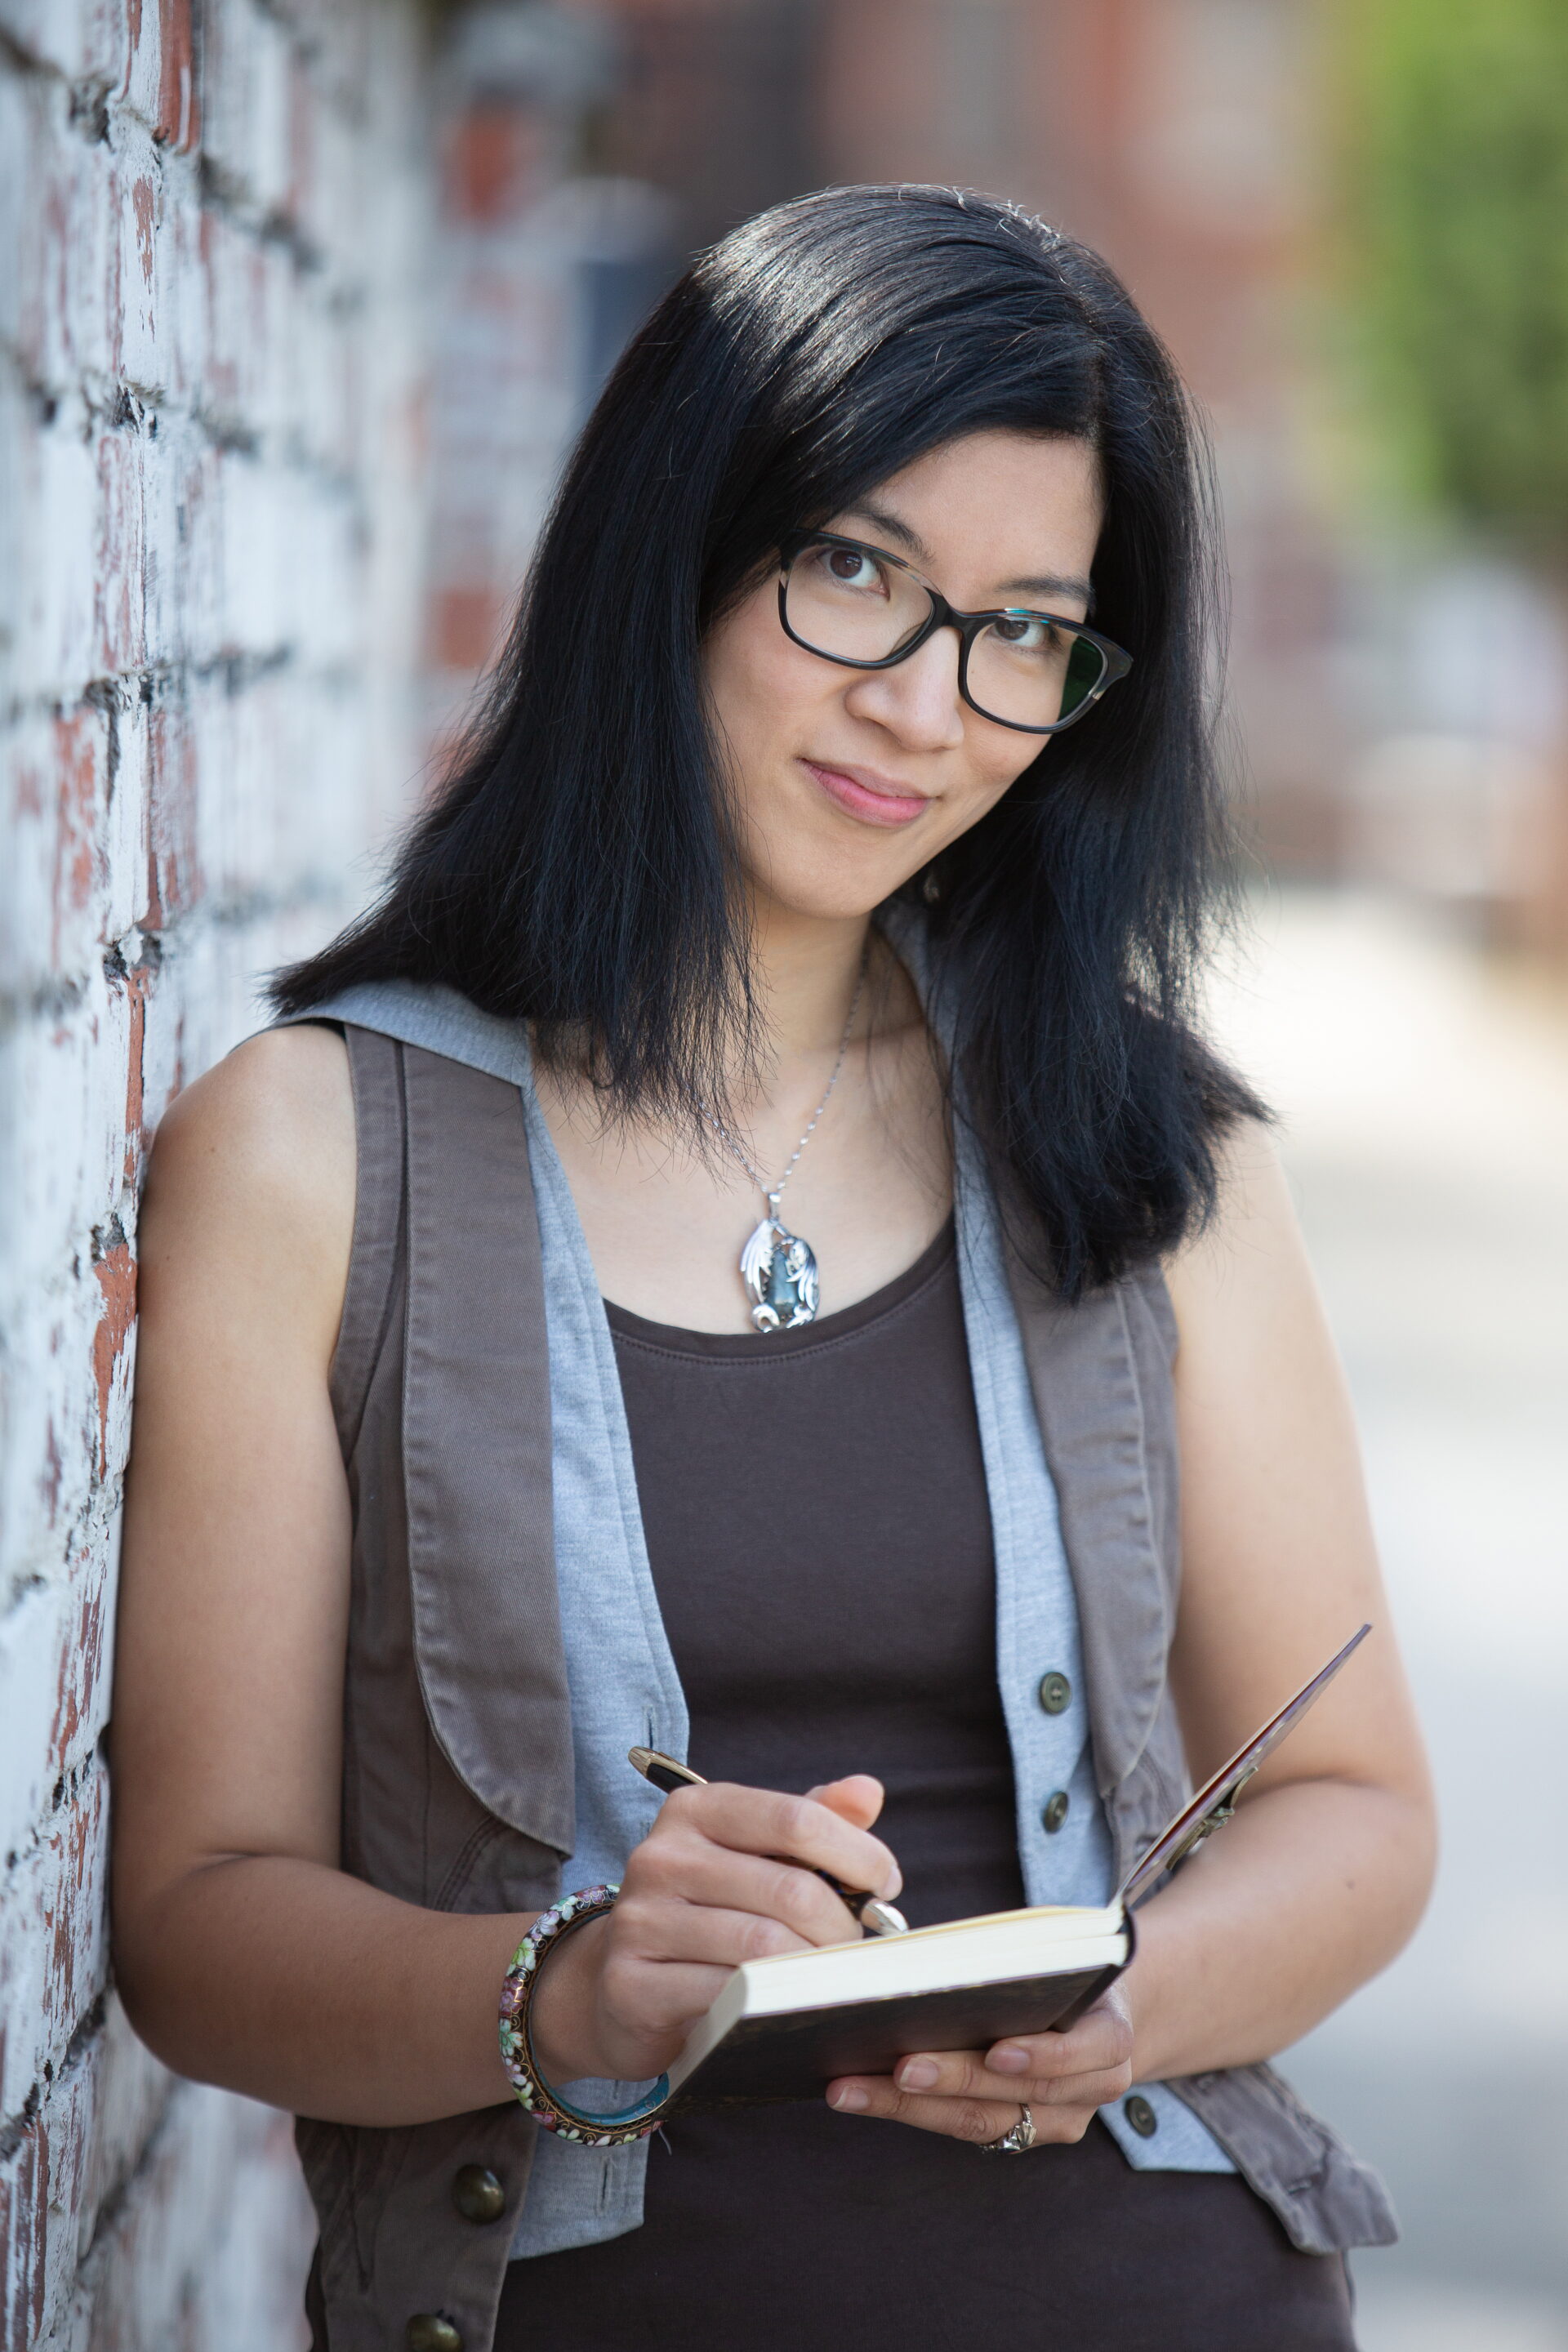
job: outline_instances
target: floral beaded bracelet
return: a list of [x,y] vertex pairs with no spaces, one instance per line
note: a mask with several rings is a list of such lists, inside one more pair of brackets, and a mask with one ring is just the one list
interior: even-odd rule
[[543,1958],[552,1948],[573,1931],[612,1908],[620,1892],[618,1884],[602,1884],[564,1895],[539,1916],[517,1949],[503,1982],[500,2009],[500,2044],[504,2068],[517,2098],[542,2127],[564,2138],[595,2147],[629,2145],[656,2130],[668,2107],[669,2090],[668,2075],[661,2075],[652,2090],[627,2108],[598,2116],[574,2106],[544,2081],[534,2058],[530,2011]]

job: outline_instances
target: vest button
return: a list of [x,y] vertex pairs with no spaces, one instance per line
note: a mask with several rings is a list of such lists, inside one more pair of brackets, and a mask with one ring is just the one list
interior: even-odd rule
[[1155,2135],[1159,2126],[1158,2117],[1151,2103],[1141,2095],[1133,2094],[1123,2102],[1123,2111],[1128,2122],[1140,2137],[1149,2139]]
[[424,2314],[410,2317],[405,2329],[406,2352],[464,2352],[464,2339],[458,2329],[449,2321],[441,2315]]
[[1069,1798],[1068,1790],[1057,1790],[1047,1801],[1042,1810],[1043,1825],[1047,1833],[1056,1833],[1064,1823],[1069,1810]]
[[1063,1713],[1071,1703],[1072,1686],[1067,1675],[1054,1669],[1043,1675],[1038,1685],[1038,1700],[1041,1707],[1048,1715],[1055,1716]]
[[505,2193],[501,2181],[491,2169],[477,2164],[466,2164],[458,2170],[452,2184],[453,2201],[458,2213],[466,2220],[476,2224],[489,2224],[500,2218],[505,2209]]

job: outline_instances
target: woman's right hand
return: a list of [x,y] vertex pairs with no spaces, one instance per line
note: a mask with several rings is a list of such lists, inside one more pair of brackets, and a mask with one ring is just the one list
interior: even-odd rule
[[896,1859],[869,1829],[883,1807],[883,1787],[871,1776],[855,1775],[798,1797],[719,1782],[679,1790],[668,1797],[649,1834],[628,1859],[619,1900],[606,1917],[567,1939],[542,1970],[534,2000],[534,2042],[544,2074],[556,2084],[590,2076],[638,2082],[667,2069],[736,1965],[763,1957],[853,1940],[860,1930],[846,1905],[815,1873],[824,1869],[846,1885],[891,1899],[902,1885]]

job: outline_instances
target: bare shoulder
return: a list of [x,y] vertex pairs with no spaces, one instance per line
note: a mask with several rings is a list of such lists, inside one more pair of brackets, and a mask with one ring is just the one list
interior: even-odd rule
[[346,1049],[338,1032],[319,1024],[264,1032],[246,1041],[182,1092],[161,1122],[151,1161],[142,1219],[140,1254],[144,1306],[156,1306],[161,1288],[190,1280],[250,1293],[335,1328],[353,1234],[355,1178],[354,1114]]
[[1168,1261],[1165,1271],[1178,1325],[1185,1339],[1196,1323],[1220,1312],[1230,1316],[1279,1307],[1288,1296],[1315,1304],[1315,1292],[1292,1196],[1274,1137],[1261,1121],[1246,1118],[1224,1139],[1218,1152],[1218,1192],[1213,1217]]

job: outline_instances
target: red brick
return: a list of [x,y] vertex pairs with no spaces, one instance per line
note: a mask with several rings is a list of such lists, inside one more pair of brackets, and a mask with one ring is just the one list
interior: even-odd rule
[[428,217],[415,0],[0,0],[0,24],[44,61],[28,73],[0,51],[0,222],[27,221],[18,269],[0,275],[0,338],[18,362],[0,378],[6,490],[17,520],[0,593],[23,698],[1,718],[9,857],[0,874],[1,1032],[0,1318],[7,1351],[0,1496],[11,1582],[0,1604],[0,2345],[59,2352],[279,2352],[298,2339],[297,2291],[307,2236],[285,2125],[245,2103],[171,2084],[104,1996],[104,1773],[118,1523],[133,1359],[137,1194],[150,1128],[180,1086],[258,1023],[253,975],[317,944],[350,913],[416,761],[420,239]]
[[200,144],[202,127],[201,100],[194,46],[193,0],[157,0],[159,79],[153,125],[156,137],[180,152],[190,152]]

